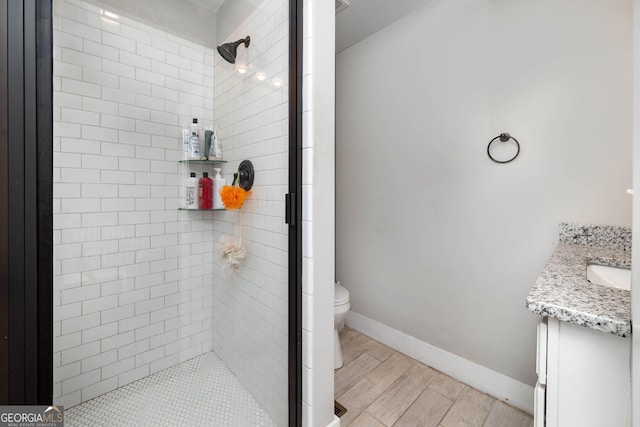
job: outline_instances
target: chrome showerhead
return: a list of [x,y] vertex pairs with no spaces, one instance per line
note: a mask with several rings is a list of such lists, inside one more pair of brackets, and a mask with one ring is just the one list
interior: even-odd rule
[[217,47],[219,53],[228,63],[234,64],[235,62],[237,51],[237,47],[244,42],[245,48],[249,47],[250,41],[250,36],[247,36],[246,38],[238,40],[237,41],[223,44]]

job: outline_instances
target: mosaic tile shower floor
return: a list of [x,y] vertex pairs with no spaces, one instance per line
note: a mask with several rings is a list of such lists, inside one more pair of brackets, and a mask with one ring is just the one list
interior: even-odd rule
[[214,353],[210,352],[167,369],[76,406],[65,410],[65,427],[83,426],[130,426],[134,427],[179,426],[252,427],[275,427],[268,415],[264,412],[258,403],[231,372]]

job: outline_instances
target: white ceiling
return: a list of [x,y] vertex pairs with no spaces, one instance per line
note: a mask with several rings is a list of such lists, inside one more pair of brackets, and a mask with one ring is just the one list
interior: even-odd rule
[[[359,42],[404,16],[426,4],[432,0],[347,0],[351,5],[336,16],[336,53],[341,51]],[[185,0],[216,13],[226,0]]]
[[336,15],[336,54],[348,48],[422,6],[430,2],[432,0],[349,0],[350,6]]
[[[347,0],[351,5],[336,16],[336,54],[350,47],[433,0]],[[143,18],[149,21],[162,23],[163,28],[171,30],[175,27],[178,34],[184,35],[196,41],[202,41],[189,32],[200,33],[200,28],[187,31],[192,29],[186,28],[179,16],[182,11],[191,11],[184,14],[185,18],[195,12],[197,17],[193,22],[200,20],[207,21],[210,27],[215,20],[215,14],[218,10],[227,0],[135,0],[88,0],[91,2],[100,3],[111,6],[118,11]],[[192,11],[186,7],[189,3],[195,5],[202,12]]]
[[215,47],[216,21],[216,11],[225,0],[97,0],[85,0],[91,3],[96,4],[109,10],[127,17],[136,19],[142,22],[157,28],[188,39],[208,47]]
[[188,0],[191,2],[199,6],[210,10],[214,12],[218,12],[217,11],[220,7],[226,0]]

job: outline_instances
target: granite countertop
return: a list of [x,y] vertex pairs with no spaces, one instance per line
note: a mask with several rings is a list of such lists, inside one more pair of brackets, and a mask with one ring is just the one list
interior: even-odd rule
[[535,313],[624,337],[631,336],[631,312],[630,291],[591,284],[586,277],[587,264],[596,264],[631,269],[631,228],[622,227],[573,224],[563,223],[560,227],[560,242],[527,297],[527,309]]

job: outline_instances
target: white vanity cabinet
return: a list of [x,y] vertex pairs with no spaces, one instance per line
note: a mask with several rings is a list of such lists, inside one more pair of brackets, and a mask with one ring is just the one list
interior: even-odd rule
[[630,339],[614,335],[544,316],[538,325],[537,364],[538,383],[535,388],[534,427],[626,427],[631,425],[631,404]]

